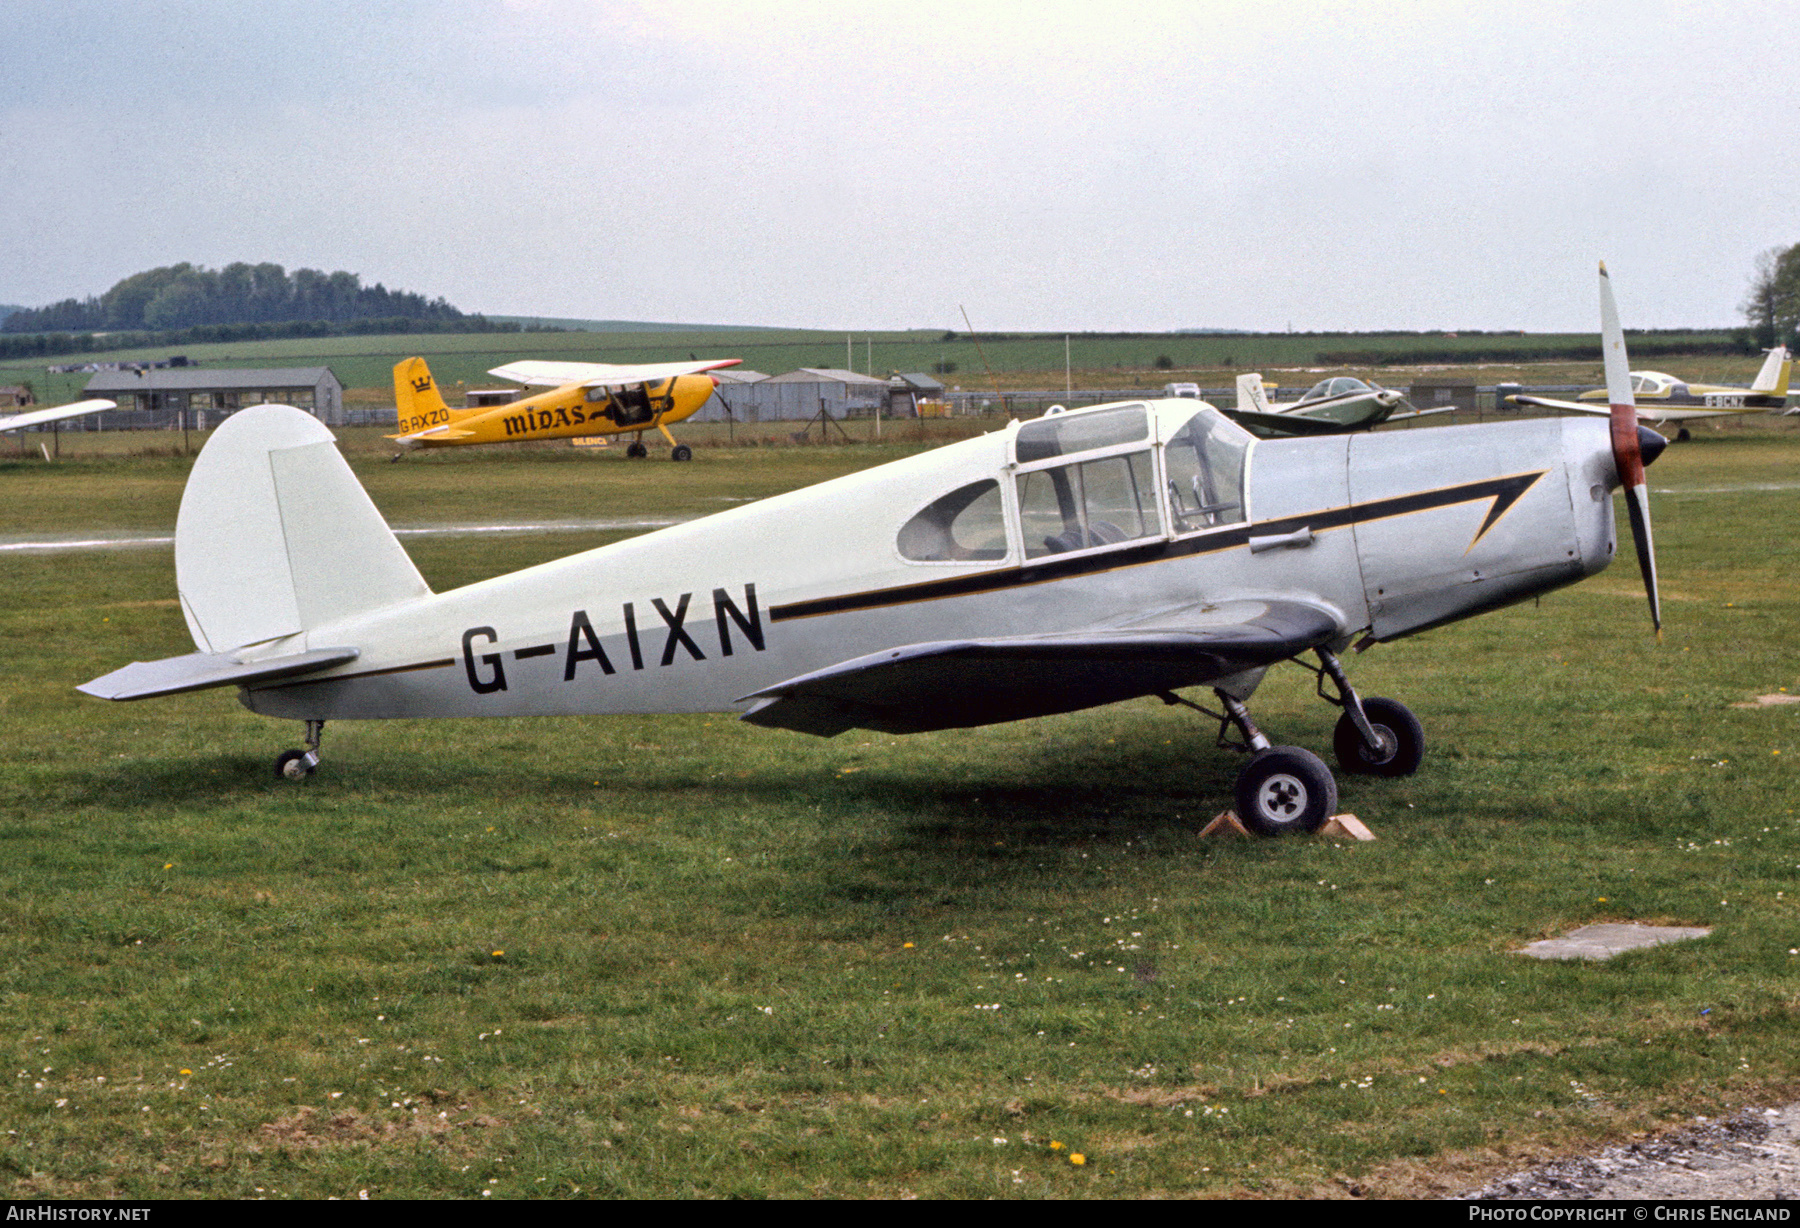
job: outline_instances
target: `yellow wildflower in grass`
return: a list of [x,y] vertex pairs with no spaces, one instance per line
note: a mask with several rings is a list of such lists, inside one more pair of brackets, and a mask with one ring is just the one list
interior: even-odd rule
[[1049,1148],[1053,1151],[1061,1151],[1065,1149],[1065,1144],[1059,1141],[1053,1140],[1049,1143]]
[[183,1068],[178,1072],[182,1076],[191,1076],[192,1070]]
[[1082,1153],[1072,1153],[1069,1158],[1072,1165],[1079,1166],[1085,1165],[1086,1161],[1086,1156]]

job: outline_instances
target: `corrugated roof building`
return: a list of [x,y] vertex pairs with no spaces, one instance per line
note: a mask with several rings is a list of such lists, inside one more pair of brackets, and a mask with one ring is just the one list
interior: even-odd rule
[[164,426],[179,421],[185,412],[187,423],[200,429],[214,424],[240,409],[262,403],[288,404],[306,410],[330,425],[344,425],[342,386],[329,367],[270,369],[207,369],[185,367],[144,370],[99,371],[85,386],[84,396],[115,400],[119,408],[97,416],[105,429],[127,429]]
[[738,422],[814,419],[823,410],[832,418],[872,415],[879,408],[883,414],[889,413],[890,386],[887,380],[846,370],[804,368],[746,385],[732,386],[721,382],[716,399],[723,399]]

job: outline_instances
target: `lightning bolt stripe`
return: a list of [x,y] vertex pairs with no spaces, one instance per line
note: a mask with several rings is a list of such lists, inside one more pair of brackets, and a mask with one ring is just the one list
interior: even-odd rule
[[1174,541],[1155,540],[1097,555],[1039,561],[1023,567],[773,606],[769,615],[774,622],[991,592],[1249,546],[1251,536],[1280,535],[1311,527],[1315,533],[1489,499],[1492,503],[1469,545],[1471,550],[1548,470],[1538,470],[1401,495],[1239,526]]

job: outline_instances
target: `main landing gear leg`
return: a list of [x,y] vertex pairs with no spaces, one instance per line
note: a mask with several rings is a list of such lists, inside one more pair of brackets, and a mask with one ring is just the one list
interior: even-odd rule
[[[1333,748],[1340,767],[1347,772],[1400,778],[1417,771],[1424,752],[1423,727],[1415,715],[1399,701],[1380,697],[1360,698],[1350,684],[1336,655],[1320,647],[1316,652],[1321,662],[1318,693],[1328,701],[1345,709],[1334,731]],[[1336,696],[1325,693],[1323,680],[1329,676],[1338,692]]]
[[[1166,691],[1161,696],[1166,703],[1180,703],[1221,720],[1219,745],[1249,752],[1251,756],[1234,783],[1235,812],[1246,827],[1259,835],[1272,836],[1294,831],[1313,832],[1322,826],[1337,809],[1337,788],[1330,770],[1320,758],[1302,747],[1273,745],[1254,723],[1244,702],[1218,688],[1214,692],[1226,711],[1216,714]],[[1230,742],[1225,733],[1235,727],[1243,742]]]
[[678,462],[691,459],[692,453],[689,447],[678,443],[662,423],[660,417],[656,423],[656,428],[671,446],[671,459]]
[[276,759],[274,768],[277,779],[298,781],[311,776],[318,766],[320,759],[319,751],[325,720],[309,720],[305,722],[306,732],[306,750],[286,750]]

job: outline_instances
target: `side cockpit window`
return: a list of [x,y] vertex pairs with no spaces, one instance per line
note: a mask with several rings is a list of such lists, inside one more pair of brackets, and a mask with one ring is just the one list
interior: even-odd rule
[[1160,534],[1151,453],[1146,450],[1027,472],[1019,478],[1019,511],[1027,559],[1119,543]]
[[997,561],[1007,556],[1007,534],[999,482],[988,478],[959,488],[929,503],[902,526],[896,541],[901,557],[918,562]]
[[1170,504],[1177,534],[1242,522],[1247,518],[1244,502],[1244,469],[1252,436],[1220,415],[1202,413],[1191,418],[1165,447],[1165,458]]

